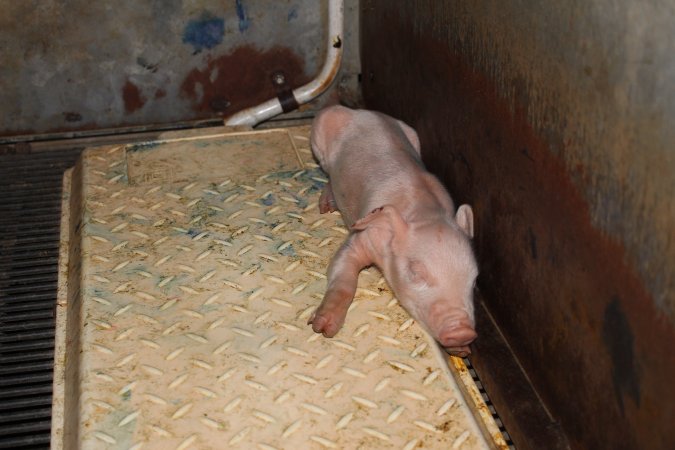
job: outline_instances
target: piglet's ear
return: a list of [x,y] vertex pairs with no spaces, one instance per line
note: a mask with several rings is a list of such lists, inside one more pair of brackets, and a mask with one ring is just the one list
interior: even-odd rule
[[387,231],[391,232],[392,238],[399,238],[404,236],[408,229],[408,225],[404,220],[397,208],[391,205],[386,205],[372,211],[368,215],[354,223],[352,227],[353,231],[362,231],[368,228],[377,228],[383,231]]
[[399,120],[398,123],[400,127],[416,151],[419,156],[421,151],[421,147],[419,138],[417,132],[411,127],[405,123]]
[[464,204],[459,207],[455,216],[455,220],[460,227],[468,237],[473,238],[474,236],[474,227],[473,212],[471,206]]

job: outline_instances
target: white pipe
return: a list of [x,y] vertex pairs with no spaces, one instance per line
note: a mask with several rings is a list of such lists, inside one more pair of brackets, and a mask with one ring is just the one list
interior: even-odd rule
[[[344,0],[328,0],[328,21],[329,21],[326,57],[322,70],[316,78],[307,84],[294,90],[293,94],[298,104],[304,104],[321,94],[329,87],[336,77],[341,63],[343,46]],[[228,118],[224,124],[229,126],[244,125],[252,126],[284,112],[278,98],[273,98],[259,105],[245,109]]]

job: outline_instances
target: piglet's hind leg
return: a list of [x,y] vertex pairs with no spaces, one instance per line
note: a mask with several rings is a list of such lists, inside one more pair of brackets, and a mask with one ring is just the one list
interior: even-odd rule
[[328,182],[324,187],[319,200],[319,209],[321,214],[332,212],[337,210],[337,207],[332,190],[330,182]]
[[328,286],[323,301],[309,321],[314,331],[328,337],[333,337],[340,329],[344,323],[349,306],[353,300],[357,285],[359,272],[372,262],[364,248],[358,233],[350,236],[338,251],[331,262],[328,272]]

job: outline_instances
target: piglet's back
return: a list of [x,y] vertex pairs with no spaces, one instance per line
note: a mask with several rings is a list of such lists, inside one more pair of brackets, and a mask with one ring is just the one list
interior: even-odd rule
[[314,153],[324,170],[330,173],[337,157],[346,157],[340,153],[347,152],[350,158],[356,154],[360,156],[360,160],[370,163],[368,167],[377,164],[382,164],[385,158],[397,158],[389,162],[389,166],[412,163],[418,166],[422,166],[421,160],[419,156],[419,142],[413,129],[401,122],[386,115],[372,111],[364,110],[353,110],[339,105],[323,109],[313,120],[311,140]]
[[376,112],[361,110],[352,110],[339,106],[335,106],[322,111],[314,121],[312,133],[312,148],[323,169],[328,173],[337,205],[347,221],[360,218],[372,209],[391,202],[395,199],[405,202],[405,192],[421,181],[417,179],[423,166],[419,154],[419,142],[413,129],[388,116]]

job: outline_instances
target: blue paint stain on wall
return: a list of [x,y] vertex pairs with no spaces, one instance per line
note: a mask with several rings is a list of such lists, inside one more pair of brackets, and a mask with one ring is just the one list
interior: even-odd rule
[[248,18],[246,9],[243,4],[243,0],[236,0],[235,2],[236,6],[236,10],[237,16],[239,20],[239,31],[242,33],[248,29],[250,25],[250,19]]
[[183,42],[192,45],[196,54],[204,49],[210,49],[222,43],[224,34],[224,18],[215,17],[206,11],[199,19],[190,21],[185,28],[183,35]]
[[292,6],[288,13],[287,20],[289,22],[294,19],[297,19],[298,17],[298,9],[297,5],[293,5],[295,6]]

